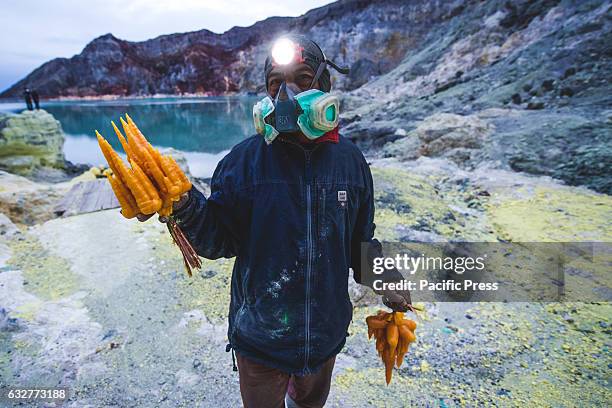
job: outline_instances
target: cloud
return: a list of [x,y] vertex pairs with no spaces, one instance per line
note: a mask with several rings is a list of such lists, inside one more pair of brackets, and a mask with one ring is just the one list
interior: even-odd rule
[[0,54],[3,58],[0,74],[0,90],[5,89],[48,60],[58,57],[70,57],[80,52],[86,44],[94,38],[107,33],[113,33],[116,37],[132,41],[141,41],[161,35],[207,29],[220,34],[234,26],[247,26],[271,16],[299,16],[313,8],[328,4],[330,0],[183,0],[107,0],[103,2],[95,1],[60,0],[44,2],[31,0],[4,0],[0,17]]

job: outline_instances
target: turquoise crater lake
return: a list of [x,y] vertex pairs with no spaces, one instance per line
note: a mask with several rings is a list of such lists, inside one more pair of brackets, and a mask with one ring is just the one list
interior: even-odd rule
[[[171,147],[184,153],[188,161],[192,175],[199,177],[210,177],[217,163],[228,151],[234,145],[255,132],[252,120],[252,107],[257,98],[244,96],[220,97],[182,98],[177,97],[159,98],[82,101],[41,101],[41,108],[46,110],[59,120],[66,135],[64,150],[66,159],[74,163],[83,163],[94,165],[105,163],[96,140],[94,130],[98,130],[118,152],[124,152],[109,122],[113,119],[120,127],[119,118],[127,112],[136,122],[149,141],[156,147],[162,148]],[[0,103],[0,111],[17,113],[25,108],[24,103]]]

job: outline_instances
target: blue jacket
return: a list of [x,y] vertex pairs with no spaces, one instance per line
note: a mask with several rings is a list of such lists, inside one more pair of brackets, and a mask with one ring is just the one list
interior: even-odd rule
[[372,176],[368,165],[361,152],[353,143],[340,136],[338,143],[327,142],[317,143],[310,150],[299,143],[279,138],[269,146],[262,137],[257,134],[236,145],[218,164],[211,181],[211,196],[207,199],[195,188],[191,189],[187,203],[173,214],[199,255],[209,259],[236,257],[232,275],[228,333],[229,347],[258,362],[293,374],[304,375],[314,372],[327,360],[342,349],[352,317],[352,307],[348,292],[349,267],[353,269],[355,282],[361,283],[360,243],[372,241],[375,226]]

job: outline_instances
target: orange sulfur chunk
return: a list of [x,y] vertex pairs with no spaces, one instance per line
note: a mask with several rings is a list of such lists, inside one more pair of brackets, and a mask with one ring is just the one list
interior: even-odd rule
[[129,219],[135,217],[139,212],[138,207],[134,198],[129,190],[116,175],[112,175],[107,178],[121,206],[121,212],[124,217]]
[[416,321],[404,319],[404,314],[400,312],[396,312],[388,313],[380,310],[376,315],[366,317],[366,323],[368,327],[368,338],[374,336],[376,340],[376,349],[385,366],[385,375],[386,383],[389,384],[392,378],[393,366],[400,367],[408,350],[410,343],[416,341],[416,337],[413,332],[416,328]]
[[114,174],[117,174],[122,183],[128,187],[140,211],[144,214],[150,214],[154,213],[161,208],[161,200],[157,191],[150,181],[140,169],[136,163],[132,163],[132,169],[127,168],[118,154],[112,148],[108,142],[96,131],[99,144],[108,163]]
[[[121,197],[122,211],[124,215],[131,215],[137,210],[144,214],[151,214],[156,212],[165,217],[172,215],[172,204],[180,199],[181,195],[193,188],[191,183],[177,163],[171,156],[163,155],[150,144],[130,116],[126,114],[126,120],[120,118],[125,136],[117,126],[112,122],[113,129],[126,153],[131,169],[126,167],[122,160],[103,137],[97,132],[98,141],[106,159],[117,178],[112,181],[111,185],[117,197]],[[131,196],[125,192],[131,192]],[[132,208],[127,207],[132,204]]]
[[147,146],[148,143],[140,133],[136,134],[128,124],[120,117],[120,121],[127,136],[129,148],[134,156],[134,160],[128,156],[130,163],[135,162],[140,164],[141,168],[156,186],[157,189],[162,195],[169,194],[169,188],[172,186],[170,180],[166,177],[158,164],[151,154]]
[[137,215],[139,211],[135,197],[127,186],[125,173],[127,170],[122,165],[122,161],[117,163],[117,160],[121,160],[104,138],[96,130],[96,136],[100,147],[106,159],[113,174],[112,176],[107,178],[121,206],[121,213],[127,218],[132,218]]
[[126,113],[127,125],[130,133],[145,150],[162,172],[165,178],[165,184],[167,188],[167,196],[173,200],[191,189],[191,183],[187,178],[174,159],[170,155],[164,156],[148,142],[136,124],[130,116]]

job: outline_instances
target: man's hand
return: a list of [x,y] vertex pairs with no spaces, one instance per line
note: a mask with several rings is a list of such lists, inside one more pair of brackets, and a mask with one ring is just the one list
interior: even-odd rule
[[382,292],[382,298],[383,304],[390,308],[394,311],[401,312],[405,312],[412,309],[412,305],[410,293],[408,290],[402,291],[396,291],[388,290]]
[[182,195],[181,196],[177,202],[176,200],[173,204],[173,211],[175,211],[183,207],[188,200],[189,198],[189,190]]
[[[180,208],[185,204],[189,197],[189,192],[187,192],[182,195],[178,201],[173,202],[173,211],[174,211]],[[135,217],[141,222],[145,222],[151,218],[154,214],[144,215],[146,214],[139,214]],[[163,223],[167,222],[167,218],[165,217],[160,216],[159,221]]]
[[136,217],[140,222],[144,222],[151,218],[154,214],[144,215],[146,214],[138,213]]

